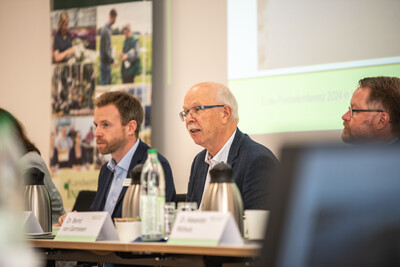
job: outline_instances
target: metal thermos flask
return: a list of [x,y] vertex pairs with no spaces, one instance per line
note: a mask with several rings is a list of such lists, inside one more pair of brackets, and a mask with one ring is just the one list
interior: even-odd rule
[[123,218],[130,217],[139,217],[140,215],[140,181],[143,164],[139,164],[134,167],[130,173],[131,179],[131,184],[128,188],[125,194],[123,202],[122,211],[122,216]]
[[203,197],[202,204],[202,210],[209,211],[230,212],[235,220],[238,226],[240,232],[243,237],[243,207],[242,198],[239,190],[233,178],[233,170],[228,164],[222,163],[217,163],[210,171],[211,181]]
[[31,211],[37,219],[42,228],[43,232],[48,233],[52,232],[52,216],[51,203],[49,195],[47,190],[44,184],[44,173],[37,168],[29,168],[25,174],[24,204],[25,210],[27,211]]

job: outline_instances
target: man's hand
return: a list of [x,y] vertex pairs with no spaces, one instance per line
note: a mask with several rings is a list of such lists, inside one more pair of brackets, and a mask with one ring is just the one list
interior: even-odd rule
[[[64,214],[59,217],[58,221],[58,225],[56,224],[53,226],[59,227],[61,226],[65,219],[68,213],[71,213],[69,212],[68,212]],[[76,211],[71,211],[74,212],[78,212]]]

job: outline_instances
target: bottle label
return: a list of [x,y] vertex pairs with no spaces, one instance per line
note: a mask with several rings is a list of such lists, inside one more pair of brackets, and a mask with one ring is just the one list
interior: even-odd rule
[[140,203],[141,203],[141,211],[142,231],[142,235],[143,239],[153,239],[162,238],[164,235],[164,212],[165,196],[146,195],[142,195]]

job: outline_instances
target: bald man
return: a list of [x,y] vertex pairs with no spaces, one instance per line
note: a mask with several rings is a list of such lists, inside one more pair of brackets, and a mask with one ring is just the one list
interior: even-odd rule
[[278,161],[271,151],[262,145],[257,143],[237,128],[238,120],[238,105],[235,98],[229,89],[224,85],[212,82],[205,82],[194,85],[187,93],[184,99],[183,110],[180,114],[181,119],[186,122],[186,127],[194,142],[204,148],[195,158],[192,164],[187,195],[187,201],[196,201],[201,208],[202,198],[210,182],[209,170],[219,162],[226,162],[233,168],[235,181],[241,193],[244,209],[269,209],[267,201],[269,181],[275,173]]

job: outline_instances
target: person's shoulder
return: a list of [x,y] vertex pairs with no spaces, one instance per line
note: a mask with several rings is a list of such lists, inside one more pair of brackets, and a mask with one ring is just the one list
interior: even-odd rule
[[106,23],[104,26],[100,28],[100,33],[103,34],[107,33],[108,29],[108,25]]
[[[139,140],[139,143],[137,149],[135,153],[137,153],[144,154],[144,155],[147,159],[147,152],[151,147],[141,140]],[[168,161],[158,150],[158,157],[160,161],[160,162],[164,162],[168,163]]]
[[101,166],[99,174],[99,177],[102,177],[103,176],[105,172],[109,171],[112,172],[108,169],[107,164],[108,166],[108,161],[106,162]]
[[130,37],[130,39],[132,43],[137,43],[135,42],[139,41],[139,39],[133,35]]
[[243,139],[240,146],[241,146],[241,150],[247,151],[251,151],[250,155],[256,156],[261,155],[267,155],[267,156],[275,158],[275,156],[271,150],[262,144],[255,141],[249,136],[247,134],[243,134]]
[[204,162],[204,161],[207,151],[208,150],[204,149],[198,153],[195,157],[193,161],[193,163],[196,163],[200,161],[200,162]]
[[35,151],[32,151],[28,152],[21,157],[19,162],[24,169],[27,169],[33,167],[39,168],[40,170],[46,174],[47,167],[46,164],[40,154]]
[[58,30],[54,35],[54,39],[57,40],[61,38],[62,38],[60,33]]
[[44,161],[40,155],[35,151],[32,151],[28,152],[21,157],[21,161],[30,162],[35,161],[33,162],[38,162],[42,163],[43,162],[44,164]]

